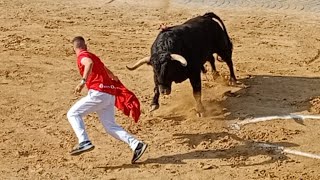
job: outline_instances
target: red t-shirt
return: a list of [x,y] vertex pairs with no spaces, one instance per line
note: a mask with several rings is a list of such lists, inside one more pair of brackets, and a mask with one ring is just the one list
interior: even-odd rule
[[77,58],[77,63],[81,76],[83,76],[84,70],[84,66],[81,62],[82,58],[86,57],[91,59],[93,62],[92,72],[89,75],[86,81],[86,84],[87,88],[114,95],[116,95],[115,86],[114,86],[111,78],[109,77],[105,68],[106,68],[102,61],[95,55],[85,50],[81,50]]
[[90,58],[93,62],[92,72],[88,76],[86,83],[87,88],[110,94],[115,96],[115,106],[120,110],[127,116],[132,116],[135,122],[138,122],[141,113],[140,108],[140,103],[136,96],[135,96],[133,92],[129,91],[120,81],[114,81],[109,77],[107,73],[106,68],[101,60],[95,55],[85,50],[81,50],[77,58],[77,63],[81,76],[83,76],[84,69],[84,65],[81,64],[81,60],[85,57]]

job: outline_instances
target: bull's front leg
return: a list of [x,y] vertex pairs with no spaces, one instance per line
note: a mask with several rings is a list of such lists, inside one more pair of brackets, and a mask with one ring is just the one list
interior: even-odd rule
[[155,85],[154,90],[154,96],[152,100],[150,112],[151,112],[158,109],[159,107],[159,98],[160,94],[159,89],[159,85],[158,85],[156,77],[154,77],[154,81]]
[[189,78],[191,79],[190,80],[193,90],[193,95],[195,99],[196,103],[196,107],[197,115],[200,117],[202,117],[204,112],[204,108],[202,104],[201,97],[201,77],[200,72],[196,74],[191,75],[193,76]]

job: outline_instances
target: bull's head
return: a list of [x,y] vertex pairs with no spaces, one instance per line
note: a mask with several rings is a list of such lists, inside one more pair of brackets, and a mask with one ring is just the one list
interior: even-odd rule
[[185,71],[185,67],[187,66],[187,62],[185,58],[183,56],[176,54],[171,54],[167,52],[162,52],[164,53],[155,53],[150,57],[146,57],[138,61],[131,67],[126,66],[128,70],[134,70],[144,64],[147,64],[152,66],[153,67],[154,75],[155,80],[159,87],[161,93],[167,95],[171,93],[171,85],[173,81],[176,82],[181,82],[182,80],[181,76],[183,76]]

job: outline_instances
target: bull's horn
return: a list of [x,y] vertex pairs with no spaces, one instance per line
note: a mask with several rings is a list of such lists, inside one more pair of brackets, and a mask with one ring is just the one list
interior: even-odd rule
[[179,61],[182,65],[182,66],[186,67],[187,66],[187,62],[185,58],[182,56],[178,54],[171,54],[172,59],[175,60]]
[[147,63],[150,62],[150,57],[148,57],[150,56],[143,58],[136,62],[132,67],[127,66],[125,67],[129,70],[134,70],[142,65]]

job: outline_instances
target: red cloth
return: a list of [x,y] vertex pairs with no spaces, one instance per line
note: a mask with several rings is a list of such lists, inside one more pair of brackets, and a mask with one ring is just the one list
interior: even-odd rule
[[138,99],[133,92],[129,91],[120,81],[114,82],[116,81],[113,81],[115,88],[116,86],[116,91],[115,106],[125,114],[125,115],[130,116],[130,113],[135,122],[136,124],[138,121],[141,113],[140,108],[140,103]]
[[86,83],[87,88],[110,94],[115,96],[115,106],[120,110],[127,116],[131,115],[135,122],[137,123],[139,119],[141,113],[140,108],[140,103],[134,93],[130,91],[119,81],[114,81],[109,77],[105,66],[101,60],[95,55],[83,49],[79,54],[77,58],[77,64],[82,77],[84,71],[84,67],[81,63],[82,58],[86,57],[90,58],[93,62],[93,66],[92,71],[89,76]]

